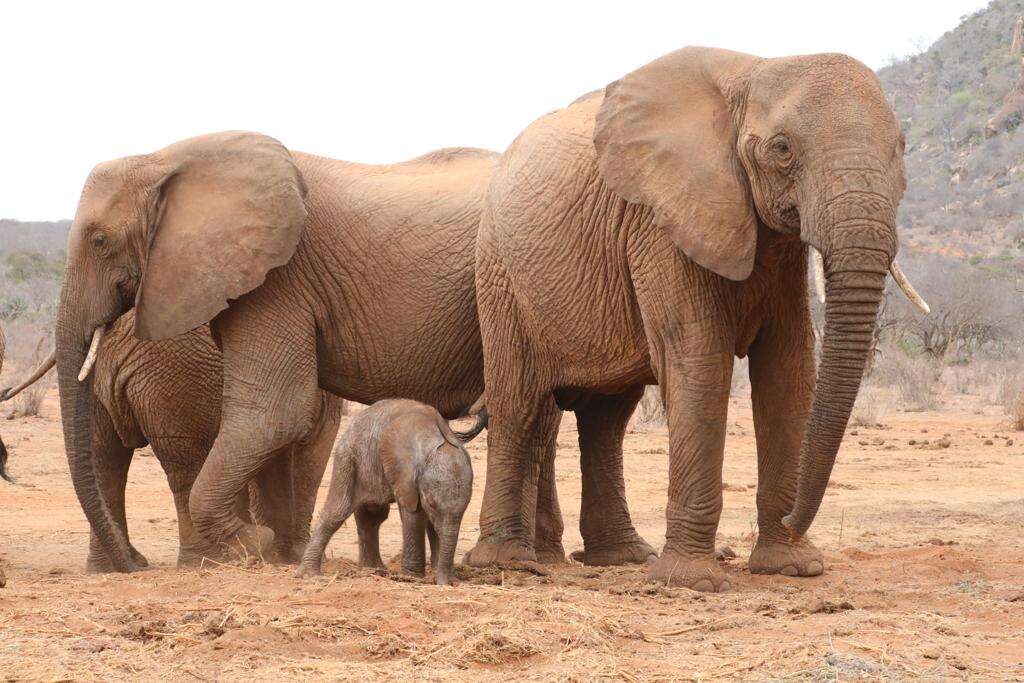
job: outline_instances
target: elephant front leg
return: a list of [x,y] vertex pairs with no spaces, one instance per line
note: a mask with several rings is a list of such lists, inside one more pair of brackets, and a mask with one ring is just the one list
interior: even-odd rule
[[315,323],[304,319],[298,308],[285,328],[278,317],[261,307],[257,297],[243,299],[216,319],[214,327],[221,341],[224,363],[223,409],[220,430],[189,496],[189,511],[196,528],[207,541],[245,556],[270,557],[275,533],[270,528],[245,522],[233,510],[235,498],[281,449],[308,439],[316,428],[321,398],[316,369]]
[[355,513],[359,550],[359,566],[369,568],[384,569],[385,565],[380,555],[379,538],[380,525],[389,517],[390,505],[383,505],[367,505],[357,508]]
[[[538,507],[538,487],[545,461],[552,459],[548,490],[553,493],[553,456],[561,414],[551,395],[526,397],[513,390],[507,395],[489,394],[489,412],[487,474],[480,520],[480,539],[465,557],[465,562],[473,566],[485,566],[502,563],[539,560],[534,544],[536,536]],[[548,513],[554,510],[550,498],[545,504]]]
[[758,538],[748,564],[751,573],[814,576],[823,572],[822,552],[805,538],[791,543],[789,531],[782,526],[782,518],[792,510],[797,485],[800,448],[813,396],[814,378],[813,337],[805,303],[792,321],[771,321],[766,324],[750,352],[750,373],[753,414],[758,456],[758,486],[757,490]]
[[537,484],[537,507],[535,523],[534,546],[538,562],[545,564],[563,564],[567,561],[562,541],[564,525],[557,494],[555,474],[556,440],[552,440],[543,456]]
[[645,563],[657,557],[657,553],[635,530],[627,505],[623,469],[623,441],[628,422],[643,393],[643,384],[620,395],[612,396],[596,395],[589,397],[576,409],[582,476],[582,497],[580,517],[580,528],[584,543],[584,551],[573,553],[573,558],[586,564],[601,566]]
[[649,570],[649,578],[666,584],[687,587],[698,591],[719,592],[731,589],[730,581],[715,558],[715,539],[722,508],[722,470],[727,412],[733,360],[731,351],[686,354],[677,353],[658,374],[666,409],[670,439],[669,478],[666,541],[663,552]]

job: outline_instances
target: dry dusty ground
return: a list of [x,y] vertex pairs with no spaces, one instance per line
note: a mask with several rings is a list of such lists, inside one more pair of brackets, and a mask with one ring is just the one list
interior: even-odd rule
[[[756,470],[749,400],[733,400],[720,543],[733,547],[739,558],[728,562],[735,591],[711,596],[646,584],[641,568],[594,569],[577,566],[553,568],[547,576],[512,570],[460,571],[460,586],[445,588],[362,572],[351,561],[357,555],[353,524],[337,533],[322,580],[296,581],[285,566],[217,565],[190,571],[175,570],[175,526],[170,495],[155,458],[137,458],[130,476],[128,499],[132,538],[155,568],[136,575],[84,575],[87,528],[70,486],[61,444],[55,397],[51,391],[40,417],[0,422],[0,430],[11,447],[16,487],[0,483],[0,554],[9,584],[0,591],[0,673],[10,679],[280,679],[284,678],[477,680],[483,675],[503,679],[748,679],[925,678],[1024,679],[1024,437],[1007,432],[999,412],[975,399],[951,400],[942,413],[888,414],[882,426],[851,428],[813,536],[826,553],[827,573],[815,579],[751,576],[745,562],[753,541]],[[628,495],[638,528],[653,545],[663,542],[668,437],[663,429],[627,436]],[[577,519],[580,483],[574,421],[567,415],[559,440],[559,490],[566,517],[566,549],[580,548]],[[462,550],[474,540],[485,465],[483,439],[470,447],[477,470],[477,491],[463,529]],[[395,513],[382,529],[385,558],[399,551],[399,524]]]

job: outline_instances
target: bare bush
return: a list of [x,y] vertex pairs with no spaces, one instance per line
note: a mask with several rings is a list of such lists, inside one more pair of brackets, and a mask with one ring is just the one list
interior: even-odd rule
[[878,387],[866,386],[861,389],[856,400],[851,416],[850,425],[857,427],[873,427],[878,425],[884,414],[888,409],[888,402],[884,390]]
[[999,387],[999,400],[1010,420],[1010,426],[1017,431],[1024,431],[1024,378],[1018,373],[1007,373],[1003,377]]
[[[12,400],[14,415],[22,417],[30,417],[39,415],[44,398],[51,384],[49,377],[44,377],[25,389]],[[39,365],[47,356],[52,343],[47,335],[40,335],[33,351],[28,360],[27,368],[33,368]]]
[[880,385],[894,387],[899,402],[905,410],[912,411],[932,410],[939,406],[940,379],[943,367],[928,356],[911,356],[894,348],[880,356],[872,379]]

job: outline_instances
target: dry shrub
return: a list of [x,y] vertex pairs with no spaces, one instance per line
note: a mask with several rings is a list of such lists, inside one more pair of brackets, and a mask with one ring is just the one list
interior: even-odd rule
[[1003,377],[999,387],[999,400],[1010,420],[1010,426],[1017,431],[1024,431],[1024,379],[1021,375],[1014,373],[1007,373]]
[[932,358],[922,355],[910,356],[897,349],[890,349],[888,353],[883,354],[876,363],[872,378],[878,385],[894,387],[899,404],[907,411],[920,411],[936,409],[939,405],[940,379],[943,367]]
[[877,387],[867,386],[861,388],[851,415],[850,425],[857,427],[874,427],[878,425],[887,407],[887,402],[883,390]]
[[542,635],[530,623],[508,620],[492,620],[484,622],[468,624],[462,635],[462,639],[449,656],[448,661],[460,668],[465,668],[471,664],[481,664],[498,665],[520,660],[542,652],[541,641]]

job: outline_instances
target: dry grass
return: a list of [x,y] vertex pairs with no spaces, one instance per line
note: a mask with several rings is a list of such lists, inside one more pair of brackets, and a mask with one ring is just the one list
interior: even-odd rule
[[1009,419],[1011,428],[1017,431],[1024,431],[1024,377],[1016,373],[1006,373],[999,384],[998,399]]
[[923,355],[908,355],[897,349],[891,349],[880,357],[872,374],[872,380],[882,386],[890,386],[895,389],[898,402],[905,411],[924,411],[937,409],[940,404],[942,366],[931,358]]

